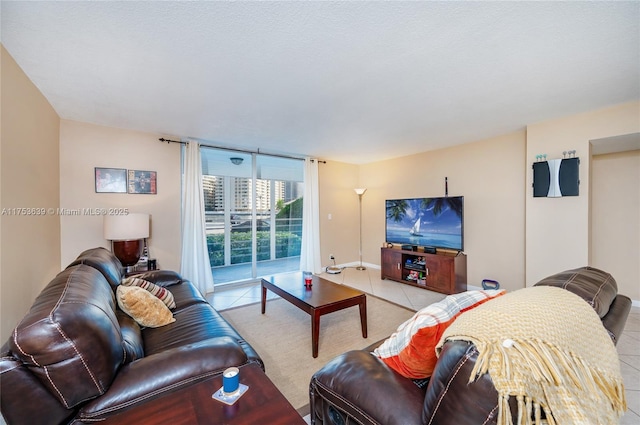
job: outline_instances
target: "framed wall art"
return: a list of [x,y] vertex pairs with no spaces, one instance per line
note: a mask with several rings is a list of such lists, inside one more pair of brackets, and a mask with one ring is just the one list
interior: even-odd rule
[[95,167],[95,193],[127,193],[127,169],[111,168],[103,168]]
[[128,193],[133,194],[157,194],[157,172],[153,171],[135,170],[128,170]]

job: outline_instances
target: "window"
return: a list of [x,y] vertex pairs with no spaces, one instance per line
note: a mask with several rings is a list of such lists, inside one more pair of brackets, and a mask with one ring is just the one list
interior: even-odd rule
[[220,149],[201,147],[204,198],[208,249],[215,284],[246,280],[277,273],[299,270],[302,229],[303,160],[256,154],[242,153]]

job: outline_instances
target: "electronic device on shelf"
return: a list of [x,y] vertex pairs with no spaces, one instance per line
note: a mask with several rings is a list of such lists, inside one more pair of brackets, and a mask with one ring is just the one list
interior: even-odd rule
[[464,196],[446,196],[445,197],[415,198],[386,200],[386,227],[385,234],[387,243],[400,244],[410,246],[425,246],[425,252],[434,252],[438,248],[452,249],[459,251],[464,251]]

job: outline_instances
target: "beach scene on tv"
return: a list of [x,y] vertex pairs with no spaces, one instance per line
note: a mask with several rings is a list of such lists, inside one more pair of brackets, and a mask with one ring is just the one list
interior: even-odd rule
[[406,244],[459,250],[463,251],[463,196],[450,197],[424,198],[386,200],[386,241],[389,243]]

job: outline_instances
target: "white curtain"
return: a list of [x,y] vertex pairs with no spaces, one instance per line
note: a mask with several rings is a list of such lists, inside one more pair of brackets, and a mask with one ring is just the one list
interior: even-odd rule
[[307,158],[305,159],[304,178],[303,215],[302,226],[302,242],[300,260],[300,269],[304,271],[311,271],[315,273],[322,273],[320,249],[319,218],[318,170],[318,161]]
[[182,195],[182,244],[181,273],[182,277],[189,280],[196,285],[202,294],[213,293],[214,285],[206,241],[204,205],[201,170],[200,147],[197,142],[189,141],[186,145],[184,159],[184,174]]

